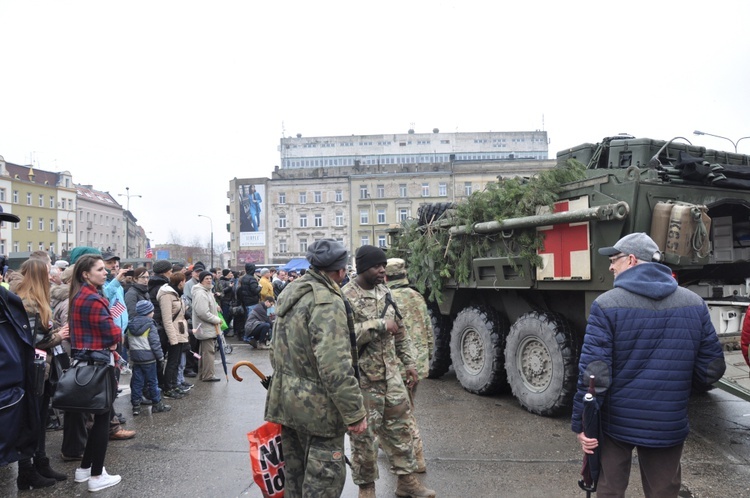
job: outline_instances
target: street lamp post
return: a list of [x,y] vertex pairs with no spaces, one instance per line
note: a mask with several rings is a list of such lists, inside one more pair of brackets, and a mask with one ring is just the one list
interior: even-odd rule
[[[129,215],[126,219],[125,255],[125,258],[130,258],[128,244],[129,234],[130,230],[129,229],[130,222],[129,221]],[[126,209],[128,216],[130,213],[129,206],[129,202],[131,197],[137,197],[142,198],[142,195],[130,194],[129,187],[125,187],[126,191],[126,194],[118,194],[118,197],[123,196],[127,198]]]
[[204,217],[208,219],[209,219],[211,232],[210,236],[211,254],[211,262],[210,264],[212,269],[214,266],[214,255],[213,236],[213,232],[212,219],[208,216],[199,214],[198,217]]
[[724,139],[730,142],[733,146],[736,154],[737,153],[737,149],[740,142],[745,139],[750,138],[749,136],[742,137],[734,141],[726,137],[713,134],[696,130],[694,132],[695,135],[703,135],[718,138]]
[[66,254],[68,253],[69,249],[69,235],[71,226],[69,218],[70,214],[75,214],[75,211],[67,211],[66,216],[67,226],[63,226],[66,235],[65,240],[65,250]]

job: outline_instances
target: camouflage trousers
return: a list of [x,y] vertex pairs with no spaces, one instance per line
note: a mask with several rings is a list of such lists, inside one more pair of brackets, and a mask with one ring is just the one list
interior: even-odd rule
[[297,431],[286,426],[282,426],[281,438],[285,465],[285,473],[284,496],[288,498],[339,498],[342,494],[346,478],[346,469],[344,457],[344,436],[329,438],[314,436]]
[[367,417],[368,429],[361,435],[350,435],[352,451],[352,468],[353,482],[358,485],[375,482],[379,476],[377,463],[378,445],[384,450],[395,473],[401,475],[412,474],[417,468],[414,452],[412,431],[413,425],[409,397],[406,387],[400,377],[396,377],[381,381],[371,381],[364,375],[360,381],[365,406],[368,413]]

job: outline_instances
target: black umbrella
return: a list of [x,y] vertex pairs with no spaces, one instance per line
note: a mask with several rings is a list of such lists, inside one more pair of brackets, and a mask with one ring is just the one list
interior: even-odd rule
[[[589,390],[584,397],[583,402],[582,423],[584,435],[589,438],[595,438],[601,442],[600,423],[600,413],[594,385],[595,377],[591,374],[590,379]],[[593,450],[593,454],[584,454],[581,475],[584,478],[578,481],[579,486],[587,493],[587,497],[590,497],[592,493],[596,491],[597,483],[600,471],[600,459],[599,446]]]
[[220,329],[219,324],[215,325],[217,332],[217,341],[223,367],[223,368],[227,382],[229,382],[228,370],[226,356],[224,346],[224,339],[222,335],[222,331]]

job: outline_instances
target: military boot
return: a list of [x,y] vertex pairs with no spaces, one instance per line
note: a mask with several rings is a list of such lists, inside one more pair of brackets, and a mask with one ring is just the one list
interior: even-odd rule
[[420,473],[425,473],[427,469],[426,468],[426,462],[424,457],[423,446],[421,437],[416,441],[414,454],[417,465],[415,472]]
[[375,486],[374,482],[372,483],[364,484],[359,486],[359,493],[358,498],[376,498],[375,491]]
[[425,488],[413,472],[412,474],[398,476],[398,484],[395,493],[399,497],[422,498],[436,498],[436,491]]

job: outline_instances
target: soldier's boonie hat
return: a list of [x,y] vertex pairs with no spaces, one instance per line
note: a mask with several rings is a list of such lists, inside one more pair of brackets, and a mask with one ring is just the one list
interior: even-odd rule
[[386,266],[386,275],[389,276],[403,275],[406,273],[405,262],[403,259],[397,258],[388,258]]
[[633,255],[639,260],[648,262],[660,260],[660,252],[658,247],[654,240],[645,233],[637,232],[622,237],[614,246],[601,248],[598,250],[599,254],[610,257],[620,254]]

